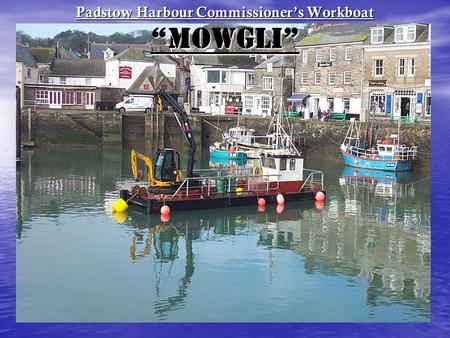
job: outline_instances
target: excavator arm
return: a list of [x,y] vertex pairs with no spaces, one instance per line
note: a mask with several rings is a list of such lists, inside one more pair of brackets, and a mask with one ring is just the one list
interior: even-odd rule
[[137,163],[138,159],[143,161],[147,169],[148,181],[149,185],[153,187],[154,185],[155,187],[155,181],[153,171],[153,165],[152,161],[149,157],[137,152],[138,151],[132,150],[131,151],[131,165],[133,178],[138,181],[140,178],[138,174],[138,165]]
[[[175,117],[185,139],[189,149],[188,152],[188,164],[186,172],[187,177],[194,177],[194,168],[196,148],[196,143],[192,131],[189,119],[187,114],[177,101],[172,98],[171,96],[164,92],[164,90],[160,90],[157,95],[160,98],[164,100],[173,107]],[[160,107],[161,105],[160,100],[158,100]]]

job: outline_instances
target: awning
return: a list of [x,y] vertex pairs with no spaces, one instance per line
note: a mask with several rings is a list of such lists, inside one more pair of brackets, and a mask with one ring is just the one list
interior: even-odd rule
[[286,100],[289,102],[301,102],[309,96],[310,96],[309,94],[305,93],[293,93],[293,95]]

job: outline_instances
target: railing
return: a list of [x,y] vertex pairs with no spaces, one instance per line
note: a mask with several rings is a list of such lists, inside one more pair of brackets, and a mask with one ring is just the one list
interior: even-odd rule
[[323,176],[324,176],[322,171],[309,169],[303,169],[304,174],[308,173],[307,177],[304,181],[300,189],[301,190],[305,188],[306,187],[308,187],[312,190],[324,190],[324,180]]
[[[279,178],[279,174],[258,176],[252,175],[237,175],[233,172],[233,176],[227,175],[223,175],[223,172],[222,175],[210,176],[202,176],[186,178],[174,193],[169,197],[169,201],[173,199],[182,192],[188,197],[198,196],[192,191],[196,188],[201,188],[202,192],[198,194],[207,197],[211,196],[212,188],[217,188],[217,180],[228,179],[228,187],[232,186],[230,181],[234,181],[235,186],[237,180],[246,180],[246,188],[239,193],[248,192],[256,192],[254,193],[276,191],[279,189],[279,180],[270,180],[271,177]],[[261,183],[265,184],[264,190],[256,190],[251,189],[251,185],[255,184],[261,187]],[[273,182],[277,184],[273,186],[269,184]],[[234,190],[233,194],[238,194],[238,192]],[[202,171],[205,172],[211,171],[207,169]],[[207,188],[205,193],[202,188]],[[198,185],[199,180],[203,184]],[[224,191],[224,193],[230,193],[230,191]]]
[[400,146],[396,146],[396,149],[392,152],[381,153],[376,149],[364,149],[351,146],[347,148],[347,153],[348,153],[354,156],[361,157],[362,159],[373,160],[415,160],[417,155],[417,146],[405,147]]

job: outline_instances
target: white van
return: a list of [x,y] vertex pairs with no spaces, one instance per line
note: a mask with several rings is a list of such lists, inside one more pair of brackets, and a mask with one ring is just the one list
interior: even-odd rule
[[145,113],[149,113],[153,111],[154,105],[154,101],[153,96],[145,95],[129,95],[131,96],[125,97],[123,101],[116,104],[114,108],[118,110],[122,113],[126,112],[141,111],[145,111]]

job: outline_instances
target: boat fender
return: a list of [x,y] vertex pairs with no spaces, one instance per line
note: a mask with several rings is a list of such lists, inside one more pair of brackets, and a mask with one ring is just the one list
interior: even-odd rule
[[262,176],[263,172],[261,167],[259,166],[254,166],[252,170],[252,175],[255,176]]

